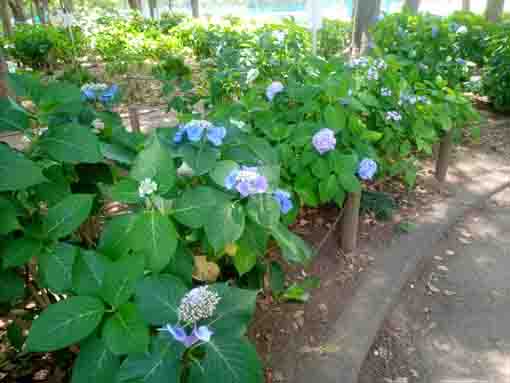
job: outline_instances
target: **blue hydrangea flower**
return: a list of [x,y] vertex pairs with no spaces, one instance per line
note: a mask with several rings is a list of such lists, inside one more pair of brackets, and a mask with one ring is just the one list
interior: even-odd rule
[[214,146],[221,146],[226,135],[226,131],[225,127],[221,126],[217,126],[219,127],[212,127],[208,129],[206,134],[207,138]]
[[188,348],[199,342],[203,342],[206,343],[210,341],[212,336],[215,333],[206,326],[195,327],[189,336],[186,331],[183,327],[177,325],[173,326],[168,324],[163,327],[157,330],[160,332],[166,332],[170,335],[177,341],[184,345],[187,349]]
[[280,209],[283,214],[287,214],[293,207],[293,203],[291,198],[291,194],[287,191],[280,189],[276,189],[278,190],[274,191],[273,196],[278,203],[280,207]]
[[468,32],[468,28],[464,25],[459,26],[456,30],[456,33],[459,34],[463,34]]
[[462,65],[466,65],[467,62],[465,62],[467,61],[461,58],[457,58],[456,61],[457,64]]
[[315,149],[322,155],[330,151],[335,149],[336,145],[336,140],[334,132],[331,130],[326,128],[322,129],[314,135],[312,139],[312,143]]
[[178,144],[182,142],[184,138],[184,136],[186,132],[185,126],[181,124],[181,125],[178,126],[178,129],[174,136],[174,138],[173,140],[175,144]]
[[82,88],[81,92],[83,101],[95,101],[96,99],[96,92],[89,88]]
[[439,29],[438,27],[434,25],[432,28],[431,32],[432,36],[432,38],[437,38],[437,37],[439,34]]
[[268,189],[268,182],[265,176],[261,175],[256,167],[243,167],[239,170],[235,169],[225,178],[225,187],[230,190],[234,189],[238,191],[242,197],[247,197],[251,195],[265,193]]
[[203,135],[204,131],[210,127],[212,127],[212,124],[206,121],[200,120],[192,120],[185,125],[184,129],[185,129],[188,140],[192,142],[197,142],[201,140]]
[[106,104],[111,103],[117,94],[119,89],[117,85],[113,84],[108,88],[100,94],[99,99],[101,103]]
[[378,167],[376,162],[374,160],[367,158],[365,158],[359,163],[358,168],[358,172],[357,172],[360,179],[365,180],[372,180],[377,171]]
[[284,85],[280,82],[277,81],[272,83],[267,87],[266,92],[266,97],[271,103],[276,95],[284,90]]

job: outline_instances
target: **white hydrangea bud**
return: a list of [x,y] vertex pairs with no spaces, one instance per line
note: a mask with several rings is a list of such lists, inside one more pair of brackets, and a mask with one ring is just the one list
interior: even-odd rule
[[189,291],[182,299],[178,311],[179,320],[186,323],[196,323],[201,320],[209,318],[213,315],[217,305],[221,299],[216,292],[209,290],[208,286],[200,286]]

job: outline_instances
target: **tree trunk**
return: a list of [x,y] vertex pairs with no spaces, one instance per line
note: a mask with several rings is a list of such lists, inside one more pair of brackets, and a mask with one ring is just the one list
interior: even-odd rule
[[50,23],[49,10],[49,0],[42,0],[42,9],[44,16],[44,21],[41,21],[45,24],[46,24]]
[[73,13],[74,11],[74,5],[72,0],[63,0],[62,3],[64,8],[67,13]]
[[12,12],[12,14],[16,22],[18,22],[22,23],[26,21],[26,18],[24,10],[23,3],[21,0],[8,0],[8,2]]
[[494,22],[496,22],[500,20],[503,13],[504,5],[504,0],[488,0],[487,2],[486,15],[487,20]]
[[155,19],[156,18],[156,14],[157,0],[149,0],[148,4],[149,6],[150,15],[151,19]]
[[137,11],[141,11],[141,4],[140,0],[128,0],[129,6],[131,10]]
[[470,11],[471,7],[470,0],[462,0],[462,10],[465,11]]
[[380,0],[357,0],[354,12],[352,40],[351,54],[354,58],[360,55],[365,55],[370,50],[372,43],[369,32],[369,28],[376,20],[380,12]]
[[404,6],[409,9],[408,10],[414,14],[418,13],[420,2],[420,0],[405,0],[405,4]]
[[[35,8],[36,14],[39,19],[39,22],[42,23],[44,22],[44,15],[43,8],[41,2],[41,0],[33,0],[33,3]],[[35,21],[34,22],[35,24]]]
[[0,99],[8,96],[8,92],[7,81],[6,77],[8,72],[8,69],[7,64],[4,58],[2,51],[0,49]]
[[453,129],[450,129],[443,137],[440,143],[439,151],[438,156],[436,162],[436,175],[435,173],[436,179],[440,182],[444,182],[446,178],[448,170],[449,164],[450,155],[452,150],[453,144]]
[[191,0],[192,16],[194,18],[198,18],[200,14],[199,11],[199,0]]
[[341,241],[340,246],[345,253],[349,253],[353,251],[357,248],[359,225],[359,220],[361,197],[361,192],[357,193],[348,193],[343,209],[343,215],[340,224],[340,236]]
[[0,0],[0,16],[2,20],[3,30],[5,36],[10,36],[12,32],[11,18],[10,15],[9,9],[7,5],[7,0]]

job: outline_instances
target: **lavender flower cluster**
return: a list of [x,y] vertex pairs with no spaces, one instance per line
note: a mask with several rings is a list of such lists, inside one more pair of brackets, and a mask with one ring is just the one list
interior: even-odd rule
[[280,82],[277,81],[273,82],[267,87],[266,92],[266,96],[269,101],[272,102],[276,95],[282,92],[285,88],[283,84]]
[[200,342],[206,343],[209,342],[214,332],[207,326],[194,327],[190,335],[187,334],[186,329],[182,327],[177,325],[173,326],[168,324],[163,327],[157,330],[160,332],[166,332],[170,335],[177,341],[183,344],[187,348],[188,348]]
[[367,158],[365,158],[359,163],[357,172],[360,179],[365,180],[372,180],[377,171],[378,167],[376,162],[374,160]]
[[221,126],[216,126],[209,122],[204,120],[193,120],[183,125],[180,125],[174,137],[174,143],[178,144],[182,142],[186,136],[190,142],[199,142],[203,138],[204,134],[209,142],[215,146],[221,146],[227,133],[225,127]]
[[336,140],[334,132],[331,129],[325,128],[315,134],[312,139],[312,143],[315,149],[322,155],[330,151],[335,149],[336,145]]
[[86,83],[81,88],[82,99],[85,101],[98,101],[104,104],[108,104],[112,102],[119,91],[118,86],[114,84],[110,86],[106,84],[102,83]]
[[398,122],[402,120],[402,117],[400,113],[396,111],[388,111],[385,116],[386,121],[389,121]]

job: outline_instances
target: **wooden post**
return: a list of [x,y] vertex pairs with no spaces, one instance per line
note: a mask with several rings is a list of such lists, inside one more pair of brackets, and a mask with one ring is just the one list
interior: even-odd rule
[[443,137],[440,143],[439,151],[436,162],[436,175],[435,173],[436,178],[440,183],[445,181],[448,169],[450,156],[453,144],[453,129],[450,129]]
[[351,54],[354,57],[367,54],[371,48],[372,44],[371,37],[369,31],[371,25],[376,22],[377,17],[380,13],[380,4],[381,0],[357,0],[355,3],[353,24]]
[[0,99],[7,97],[8,97],[9,92],[8,91],[7,79],[8,67],[2,52],[0,49]]
[[9,8],[7,2],[7,0],[0,0],[0,16],[2,20],[3,30],[5,36],[10,36],[12,32],[11,17],[10,18]]
[[470,4],[470,0],[462,0],[462,10],[465,11],[470,11],[471,7]]
[[198,18],[200,14],[199,7],[199,0],[191,0],[192,16],[194,18]]
[[132,133],[138,133],[141,131],[140,128],[140,122],[137,108],[133,106],[129,106],[128,109],[129,118],[130,122],[131,130]]
[[357,248],[359,225],[359,220],[361,197],[361,192],[357,193],[348,193],[347,198],[344,204],[344,210],[340,225],[340,231],[341,239],[340,244],[341,248],[345,253],[349,253],[353,251]]

